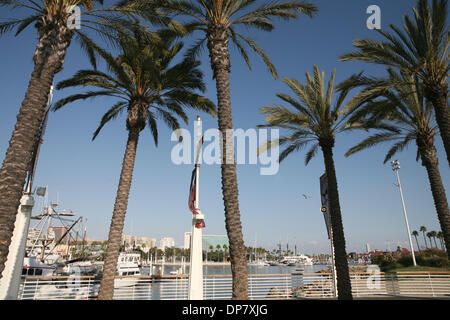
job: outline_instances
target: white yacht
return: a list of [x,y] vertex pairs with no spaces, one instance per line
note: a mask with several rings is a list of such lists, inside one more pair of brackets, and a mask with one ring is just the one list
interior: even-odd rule
[[261,260],[255,260],[257,261],[248,262],[248,265],[251,266],[255,266],[260,267],[265,266],[269,266],[269,263],[265,261]]
[[121,252],[119,255],[118,261],[117,270],[119,276],[140,275],[141,275],[140,268],[139,268],[141,261],[140,253],[138,252]]
[[141,261],[139,252],[121,252],[118,259],[117,270],[118,278],[116,278],[114,287],[116,288],[131,287],[135,285],[139,282],[139,277],[141,273],[139,266]]
[[308,266],[313,265],[313,263],[312,259],[305,255],[296,255],[294,256],[284,256],[282,260],[280,262],[284,264],[295,266]]

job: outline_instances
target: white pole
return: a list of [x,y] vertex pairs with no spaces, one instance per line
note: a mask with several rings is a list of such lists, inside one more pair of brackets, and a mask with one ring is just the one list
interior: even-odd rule
[[[194,206],[198,213],[199,214],[193,214],[192,224],[190,260],[189,282],[188,299],[191,300],[203,300],[203,272],[202,249],[202,228],[196,228],[197,219],[203,219],[204,217],[199,208],[199,168],[200,164],[199,159],[200,152],[198,154],[195,165],[196,184],[195,193],[195,199]],[[199,152],[201,149],[201,121],[200,117],[197,117],[196,127],[197,131],[195,136]]]
[[34,203],[34,197],[30,194],[24,194],[21,199],[21,203],[16,218],[13,235],[11,239],[11,243],[9,247],[9,251],[0,283],[0,299],[5,300],[16,300],[18,296],[25,253],[27,237],[31,214]]
[[400,192],[403,210],[405,220],[408,234],[409,241],[413,263],[414,266],[417,266],[415,256],[412,239],[407,216],[406,208],[403,195],[402,188],[398,171],[400,168],[398,161],[394,162],[393,163],[393,169],[396,173],[399,188]]
[[335,252],[333,242],[333,232],[331,228],[330,229],[330,242],[331,246],[332,264],[332,274],[333,280],[334,296],[336,297],[338,296],[337,285],[337,278],[335,264]]

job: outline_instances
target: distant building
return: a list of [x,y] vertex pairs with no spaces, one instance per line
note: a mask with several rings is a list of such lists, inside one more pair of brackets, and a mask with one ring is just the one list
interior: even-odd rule
[[406,254],[410,254],[410,251],[405,248],[403,248],[400,246],[398,246],[396,251],[400,253]]
[[151,248],[156,247],[156,240],[155,238],[145,237],[139,237],[131,235],[123,235],[122,238],[122,243],[127,249],[129,248],[133,248],[140,247],[143,251],[147,251]]
[[212,245],[213,249],[213,250],[217,250],[217,244],[218,246],[219,244],[222,249],[225,244],[228,248],[229,246],[229,241],[227,236],[225,235],[203,235],[202,240],[202,244],[203,250],[205,250],[209,251]]
[[371,252],[370,253],[369,251],[368,256],[372,258],[378,256],[384,255],[386,252],[376,250]]
[[[209,251],[211,246],[213,247],[213,250],[217,250],[217,244],[218,246],[219,244],[222,249],[225,244],[229,248],[229,244],[228,237],[225,235],[202,235],[202,249],[208,251]],[[184,248],[186,249],[190,249],[191,232],[185,232],[184,237]]]
[[160,243],[158,249],[164,250],[167,247],[171,248],[175,246],[175,242],[173,238],[169,237],[165,237],[160,239]]

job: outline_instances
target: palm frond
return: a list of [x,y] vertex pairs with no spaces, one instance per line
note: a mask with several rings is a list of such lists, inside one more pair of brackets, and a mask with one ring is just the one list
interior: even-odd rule
[[100,132],[101,130],[104,126],[106,124],[110,121],[117,118],[123,111],[126,107],[126,103],[122,101],[121,101],[112,106],[103,116],[100,122],[99,126],[94,133],[92,138],[92,142],[94,140]]
[[377,133],[363,140],[363,141],[356,145],[350,148],[345,154],[346,158],[347,157],[360,151],[374,146],[381,143],[394,140],[399,139],[398,134],[389,132],[387,133]]
[[305,165],[308,165],[312,158],[316,155],[319,148],[319,144],[317,143],[315,143],[307,153],[305,157]]

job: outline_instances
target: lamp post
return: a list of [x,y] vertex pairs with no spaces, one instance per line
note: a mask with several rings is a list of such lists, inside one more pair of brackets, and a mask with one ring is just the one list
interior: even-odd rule
[[409,225],[407,215],[406,208],[404,200],[402,188],[399,175],[400,164],[398,160],[396,160],[391,162],[392,168],[392,169],[396,174],[398,185],[400,192],[402,204],[407,231],[409,240],[412,257],[414,266],[417,266],[414,251]]
[[[190,194],[189,200],[192,205],[190,208],[193,214],[192,217],[192,228],[190,246],[190,269],[189,273],[188,296],[188,300],[203,300],[203,272],[202,249],[202,229],[204,226],[204,217],[199,208],[199,181],[200,157],[203,137],[201,135],[202,125],[200,117],[197,117],[196,126],[196,137],[197,149],[194,173],[193,178],[191,181],[191,192],[193,192],[193,199]],[[192,181],[196,181],[194,185],[192,185]]]
[[333,290],[335,298],[338,296],[337,283],[337,277],[335,265],[335,252],[333,242],[333,231],[331,225],[331,220],[329,210],[328,195],[327,176],[325,172],[320,178],[320,186],[321,200],[322,206],[320,210],[323,214],[327,231],[328,237],[330,241],[331,257],[331,262],[333,282]]

